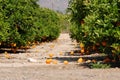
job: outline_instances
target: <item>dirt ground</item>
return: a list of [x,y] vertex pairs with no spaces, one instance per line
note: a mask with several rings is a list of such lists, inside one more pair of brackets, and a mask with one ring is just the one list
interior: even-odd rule
[[[78,56],[72,56],[68,55],[68,53],[74,50],[78,50],[80,48],[75,48],[76,44],[76,42],[71,40],[69,34],[67,33],[62,33],[58,39],[52,42],[48,42],[42,43],[36,46],[34,46],[30,49],[28,49],[26,53],[18,52],[20,53],[15,54],[11,54],[9,55],[13,57],[12,59],[8,59],[4,57],[4,54],[0,54],[0,80],[119,80],[120,77],[119,72],[120,74],[120,70],[119,68],[101,69],[90,69],[84,66],[81,66],[81,64],[78,64],[76,60],[80,57]],[[49,59],[49,55],[50,53],[54,54],[54,60],[56,60],[59,62],[56,64],[46,64],[45,62],[48,57]],[[67,65],[63,64],[64,59],[69,61],[69,64]],[[32,58],[33,60],[33,61],[31,60]]]

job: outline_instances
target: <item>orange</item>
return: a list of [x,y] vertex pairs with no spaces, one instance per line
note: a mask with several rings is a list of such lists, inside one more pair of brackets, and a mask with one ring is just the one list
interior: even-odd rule
[[89,63],[92,61],[90,60],[85,61]]
[[28,41],[29,46],[30,44],[32,43]]
[[67,59],[66,61],[65,59],[64,64],[67,65],[68,63]]
[[63,55],[62,51],[61,53],[60,51],[59,55]]
[[52,61],[52,59],[47,59],[46,62],[46,64],[50,64]]
[[16,43],[11,43],[12,48],[13,47],[16,47]]
[[80,48],[84,48],[84,44],[82,43],[80,43]]
[[14,42],[13,47],[16,47],[16,43],[15,44]]
[[5,58],[9,59],[13,58],[9,55],[11,54],[8,54],[5,50],[5,54],[4,52],[5,56],[4,54]]
[[81,53],[84,53],[86,51],[83,49],[81,49]]
[[51,58],[55,55],[52,53],[50,53],[49,56]]
[[98,62],[94,59],[91,61],[94,63]]
[[103,41],[102,44],[104,46],[108,45],[107,44],[106,41]]
[[111,59],[107,57],[102,61],[105,63],[111,62]]
[[70,54],[73,55],[74,55],[74,51],[71,51]]
[[83,58],[79,58],[77,62],[80,63],[84,62]]

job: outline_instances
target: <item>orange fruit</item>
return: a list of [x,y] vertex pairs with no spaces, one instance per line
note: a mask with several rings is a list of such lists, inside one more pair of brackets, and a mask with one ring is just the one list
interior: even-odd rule
[[77,62],[80,63],[84,62],[83,58],[79,58]]
[[84,53],[86,51],[83,49],[81,49],[81,53]]
[[52,61],[52,59],[47,59],[46,62],[46,64],[50,64]]
[[94,63],[98,62],[94,59],[91,61]]
[[102,41],[102,45],[105,46],[107,45],[107,42],[106,41]]
[[90,60],[85,61],[89,63],[92,61]]
[[32,43],[28,41],[29,46],[30,44]]
[[111,62],[111,59],[107,57],[102,61],[105,63]]
[[84,44],[82,43],[80,43],[80,48],[84,48]]
[[66,61],[65,59],[64,64],[67,65],[68,63],[67,59]]
[[63,55],[62,51],[61,53],[60,51],[59,55]]
[[74,51],[71,51],[70,54],[73,55],[74,55]]
[[51,58],[55,55],[52,53],[50,53],[49,56]]
[[16,47],[16,43],[11,43],[12,48],[13,47]]
[[16,43],[15,44],[14,42],[13,47],[16,47]]
[[4,54],[5,58],[9,59],[13,58],[9,55],[11,54],[8,54],[6,51],[4,52],[5,56]]

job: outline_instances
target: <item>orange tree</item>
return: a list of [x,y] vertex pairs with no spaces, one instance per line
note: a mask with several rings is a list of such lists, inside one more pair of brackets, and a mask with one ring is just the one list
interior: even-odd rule
[[[72,11],[71,17],[72,15],[71,21],[73,19],[74,19],[73,24],[75,24],[75,26],[71,28],[71,37],[75,39],[78,39],[76,40],[85,44],[85,47],[86,51],[98,51],[102,53],[107,53],[112,59],[112,56],[114,56],[113,58],[118,61],[119,60],[118,57],[120,53],[120,13],[119,15],[120,9],[120,4],[119,0],[71,0],[70,7],[70,9],[68,10]],[[79,22],[82,15],[82,18],[83,16],[82,22]],[[78,6],[82,3],[83,6]],[[82,11],[78,10],[80,9],[84,9]],[[72,16],[74,15],[76,15],[77,13],[77,16]],[[86,12],[87,14],[84,13]]]
[[7,46],[12,47],[10,46],[14,44],[14,48],[15,47],[25,46],[28,45],[28,42],[33,42],[37,40],[40,41],[43,39],[47,40],[46,39],[46,38],[50,40],[56,39],[59,35],[60,31],[59,26],[59,19],[58,15],[54,11],[47,9],[40,8],[40,7],[37,3],[38,0],[0,0],[0,39],[1,45],[3,48],[3,44],[5,46],[9,45]]
[[[34,23],[34,17],[35,13],[34,10],[39,7],[35,2],[37,1],[35,0],[25,0],[27,1],[21,0],[0,0],[1,10],[3,15],[0,17],[3,17],[4,20],[3,21],[9,24],[9,30],[7,32],[9,35],[4,42],[6,44],[16,43],[18,45],[16,46],[26,45],[27,40],[28,41],[30,41],[34,40],[35,33],[34,31],[35,27],[33,23]],[[6,30],[8,29],[2,28]],[[2,42],[3,44],[3,41]]]
[[37,29],[36,28],[36,33],[35,40],[39,41],[52,40],[56,39],[59,35],[60,33],[60,26],[59,28],[60,24],[60,20],[58,14],[56,12],[46,8],[39,8],[36,12],[36,18],[34,19],[38,20],[33,24],[35,25]]

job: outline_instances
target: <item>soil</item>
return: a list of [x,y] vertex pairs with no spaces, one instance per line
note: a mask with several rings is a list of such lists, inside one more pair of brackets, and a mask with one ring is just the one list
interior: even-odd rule
[[[90,58],[88,57],[92,55],[87,55],[86,57],[79,54],[79,50],[80,50],[77,45],[76,41],[71,40],[69,34],[67,33],[61,33],[60,37],[56,40],[52,42],[47,42],[41,43],[36,46],[33,46],[24,53],[25,52],[19,52],[15,54],[14,53],[10,53],[11,59],[9,59],[5,58],[4,53],[1,53],[0,56],[0,80],[118,80],[120,77],[119,72],[120,74],[120,69],[116,67],[117,68],[103,69],[91,69],[86,66],[82,66],[82,64],[78,64],[77,61],[77,60],[81,55],[81,57]],[[52,64],[54,63],[48,64],[46,64],[46,59],[50,58],[49,55],[51,53],[55,55],[52,58],[52,59],[57,61],[57,64]],[[76,54],[74,55],[70,55],[68,54],[72,51],[76,51]],[[69,63],[66,65],[62,62],[66,59]],[[91,56],[98,56],[98,54],[95,54]]]

